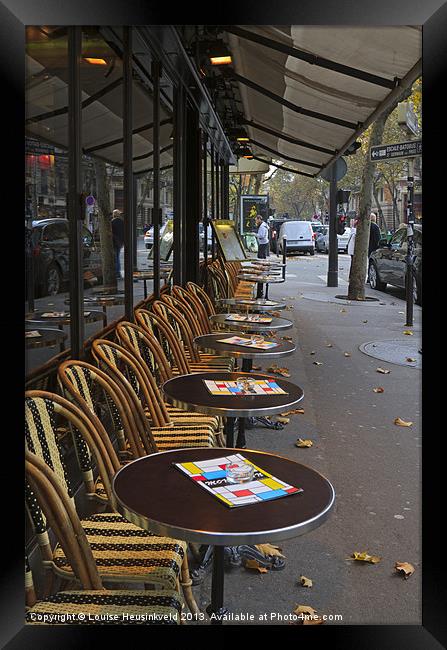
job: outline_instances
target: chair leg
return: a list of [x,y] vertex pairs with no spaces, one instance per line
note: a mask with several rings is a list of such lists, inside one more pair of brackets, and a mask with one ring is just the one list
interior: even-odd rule
[[189,543],[188,546],[191,552],[193,557],[196,562],[200,562],[202,554],[198,545],[193,543]]
[[54,586],[55,579],[55,575],[52,570],[47,570],[46,573],[42,590],[43,598],[47,598],[52,594]]
[[201,613],[197,604],[192,591],[192,581],[190,576],[187,555],[185,554],[181,569],[181,584],[183,591],[184,597],[190,611],[193,615]]

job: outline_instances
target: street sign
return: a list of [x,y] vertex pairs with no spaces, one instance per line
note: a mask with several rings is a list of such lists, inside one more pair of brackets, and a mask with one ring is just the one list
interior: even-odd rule
[[398,123],[406,128],[410,135],[420,135],[420,131],[417,116],[411,103],[412,102],[402,102],[398,104]]
[[320,176],[325,180],[330,182],[332,179],[332,169],[335,165],[335,178],[334,180],[338,181],[342,179],[345,175],[347,171],[347,164],[344,158],[340,157],[327,169],[320,173]]
[[408,158],[422,155],[422,140],[415,140],[413,141],[391,144],[386,144],[371,147],[370,152],[370,160],[374,162],[398,158]]

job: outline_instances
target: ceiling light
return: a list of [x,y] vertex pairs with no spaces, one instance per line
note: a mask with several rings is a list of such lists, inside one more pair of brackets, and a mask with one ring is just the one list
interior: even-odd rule
[[84,57],[84,61],[85,61],[90,64],[95,65],[107,65],[107,61],[106,60],[102,58],[98,58]]
[[230,52],[224,43],[221,41],[215,43],[210,46],[208,50],[208,54],[210,61],[212,65],[227,65],[232,64],[232,58]]

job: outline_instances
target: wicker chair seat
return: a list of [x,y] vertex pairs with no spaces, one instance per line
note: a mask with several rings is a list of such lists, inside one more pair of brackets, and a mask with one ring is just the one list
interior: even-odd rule
[[214,432],[220,430],[220,422],[218,416],[211,416],[198,413],[185,411],[165,403],[168,413],[173,420],[175,425],[182,424],[188,425],[190,423],[201,425],[211,426]]
[[191,424],[186,427],[179,426],[158,428],[151,428],[152,434],[156,442],[159,451],[165,451],[170,449],[174,449],[190,447],[213,447],[217,446],[217,440],[212,430]]
[[[170,538],[157,536],[131,523],[118,513],[99,513],[80,521],[86,534],[100,576],[103,581],[130,581],[156,583],[164,588],[175,589],[186,550],[186,542]],[[53,552],[53,559],[59,573],[68,579],[73,579],[74,573],[61,547],[57,545]]]
[[[128,625],[143,624],[147,625],[156,624],[176,625],[180,623],[180,616],[182,605],[178,591],[169,590],[163,591],[85,590],[83,591],[67,591],[61,592],[37,603],[26,611],[25,624],[44,625],[77,625]],[[77,618],[79,614],[86,616],[82,621]],[[43,620],[44,615],[53,618]]]

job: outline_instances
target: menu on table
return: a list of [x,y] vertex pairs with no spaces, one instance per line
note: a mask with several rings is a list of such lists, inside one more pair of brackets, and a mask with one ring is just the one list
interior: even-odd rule
[[[295,487],[273,476],[250,461],[241,454],[232,455],[208,460],[179,463],[174,464],[179,470],[183,472],[199,486],[212,494],[229,507],[235,507],[263,502],[304,492],[302,488]],[[248,464],[254,468],[253,479],[245,483],[230,483],[227,478],[226,466],[233,464]]]
[[232,337],[218,340],[218,342],[226,343],[232,345],[238,345],[247,347],[264,350],[268,350],[276,347],[280,344],[273,342],[267,341],[259,342],[249,339],[236,336]]
[[61,312],[52,311],[54,312],[46,312],[42,313],[42,317],[51,318],[62,318],[66,316],[68,314],[67,313],[63,311]]
[[240,322],[247,322],[262,323],[266,324],[271,323],[273,319],[270,317],[261,317],[254,315],[229,314],[225,319],[226,320]]
[[25,337],[28,338],[32,338],[41,337],[42,335],[39,331],[35,330],[30,330],[32,331],[26,331],[25,333]]
[[235,381],[203,380],[208,390],[212,395],[219,396],[227,395],[242,396],[265,396],[283,394],[289,394],[279,386],[276,381],[272,379],[267,380],[250,380],[250,386],[246,389],[245,389]]

